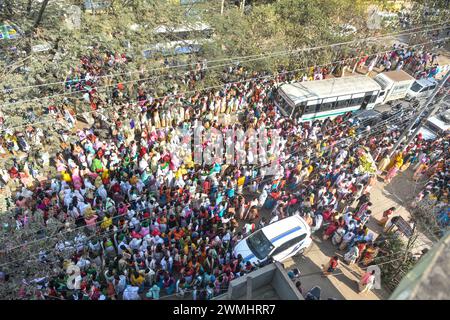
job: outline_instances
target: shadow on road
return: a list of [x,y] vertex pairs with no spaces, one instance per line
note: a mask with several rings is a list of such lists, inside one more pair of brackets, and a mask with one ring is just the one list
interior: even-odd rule
[[340,281],[344,284],[349,288],[358,293],[358,283],[354,280],[352,280],[349,278],[344,274],[337,272],[337,273],[334,277]]
[[[328,278],[322,276],[322,269],[313,262],[310,258],[303,256],[296,258],[297,265],[301,265],[299,269],[301,273],[300,280],[305,295],[309,290],[318,285],[321,289],[321,300],[327,300],[328,298],[332,298],[340,300],[345,300],[345,298]],[[341,271],[336,270],[337,273]]]
[[383,227],[378,224],[379,220],[375,218],[372,216],[370,216],[368,221],[366,224],[369,229],[370,230],[379,234],[383,231]]
[[425,183],[419,181],[419,182],[414,181],[412,177],[414,173],[412,169],[409,169],[403,172],[402,172],[392,179],[392,181],[383,188],[388,192],[382,192],[385,196],[394,201],[400,205],[407,205],[413,201],[414,199],[422,189]]

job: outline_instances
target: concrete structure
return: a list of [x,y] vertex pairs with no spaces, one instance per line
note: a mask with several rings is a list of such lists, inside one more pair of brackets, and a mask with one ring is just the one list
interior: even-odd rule
[[303,296],[300,293],[293,282],[288,276],[286,271],[280,263],[276,262],[243,276],[231,281],[227,293],[214,298],[214,300],[304,300]]
[[447,232],[446,236],[440,241],[433,246],[431,250],[422,257],[416,265],[402,280],[389,299],[394,300],[446,300],[450,299],[450,287],[449,283],[450,265],[450,232]]

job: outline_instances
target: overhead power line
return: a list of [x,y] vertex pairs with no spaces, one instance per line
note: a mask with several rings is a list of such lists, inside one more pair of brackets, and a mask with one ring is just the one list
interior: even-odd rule
[[[179,96],[191,93],[195,93],[201,91],[224,87],[235,84],[257,80],[264,79],[268,79],[273,78],[279,75],[287,74],[300,71],[308,70],[309,67],[305,68],[301,68],[286,72],[280,72],[269,75],[258,77],[250,78],[218,85],[201,88],[194,90],[187,91],[181,92],[177,92],[177,94],[170,94],[159,97],[159,99]],[[13,130],[29,126],[34,126],[40,124],[53,123],[58,120],[52,119],[51,120],[41,121],[37,121],[29,123],[11,127],[3,128],[0,129],[0,132],[4,132],[9,130]],[[418,44],[405,46],[406,47],[410,48],[443,41],[450,39],[450,37],[431,41]],[[354,60],[354,58],[349,58],[345,59],[339,60],[325,64],[312,66],[319,67],[328,66],[332,64],[345,62]],[[79,113],[79,115],[86,115],[101,111],[116,106],[111,106],[95,110]],[[375,53],[371,53],[370,55],[374,55],[388,53],[392,50],[387,50]],[[147,100],[140,101],[134,100],[136,101],[128,101],[127,104],[131,104],[135,103],[149,101]],[[142,80],[132,80],[131,82],[138,82]],[[85,98],[76,98],[79,100],[83,100]]]
[[[264,54],[256,54],[244,56],[230,57],[208,61],[208,63],[217,62],[222,62],[231,60],[238,61],[243,59],[254,58],[266,59],[275,56],[292,54],[296,53],[333,47],[352,44],[353,43],[358,43],[362,41],[367,41],[376,40],[396,36],[402,36],[445,29],[446,27],[435,28],[424,30],[417,30],[423,27],[417,27],[397,32],[391,33],[383,35],[356,39],[349,41],[317,46],[290,50],[285,50]],[[61,81],[57,82],[53,82],[35,85],[15,87],[11,88],[11,90],[15,90],[36,88],[53,85],[58,85],[65,84],[67,81]],[[181,65],[154,68],[143,71],[145,72],[158,71],[170,69],[175,69],[185,67],[194,66],[198,63],[189,63]],[[132,71],[128,72],[104,75],[96,77],[98,79],[130,75],[137,73],[142,73],[142,69],[137,71]],[[450,22],[450,20],[444,22],[427,25],[428,27],[446,24]]]

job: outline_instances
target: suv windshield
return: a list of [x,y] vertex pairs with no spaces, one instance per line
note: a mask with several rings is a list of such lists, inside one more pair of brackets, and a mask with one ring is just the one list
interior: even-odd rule
[[419,83],[415,82],[412,86],[411,89],[412,91],[417,92],[418,92],[423,88]]
[[262,259],[266,258],[273,249],[274,247],[261,230],[259,230],[252,234],[246,241],[248,246],[252,252],[258,259]]

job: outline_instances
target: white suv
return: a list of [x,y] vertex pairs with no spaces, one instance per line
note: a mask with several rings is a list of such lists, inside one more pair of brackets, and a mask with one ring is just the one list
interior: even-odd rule
[[240,254],[245,262],[249,261],[253,264],[258,264],[264,262],[269,258],[281,262],[294,255],[305,251],[312,243],[310,227],[307,224],[298,214],[292,216],[273,223],[255,232],[237,243],[233,251],[235,258]]

